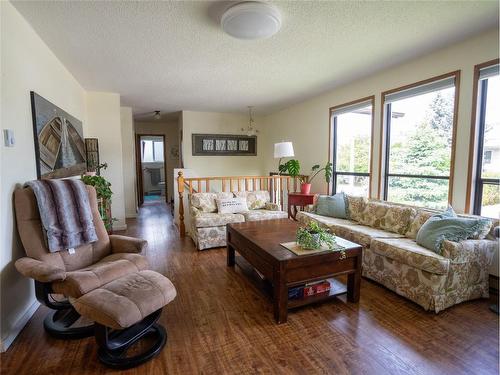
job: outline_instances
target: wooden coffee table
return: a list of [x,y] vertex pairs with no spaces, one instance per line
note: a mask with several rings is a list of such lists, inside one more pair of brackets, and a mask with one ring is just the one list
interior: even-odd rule
[[[333,298],[341,294],[347,293],[347,300],[351,302],[358,302],[360,297],[360,287],[362,252],[362,246],[338,237],[336,239],[337,243],[345,248],[345,258],[342,258],[342,253],[338,251],[318,253],[298,256],[279,244],[294,241],[299,224],[289,219],[280,219],[239,223],[227,225],[227,266],[235,266],[235,252],[239,253],[246,261],[272,283],[273,293],[274,316],[278,324],[287,322],[287,310],[305,305]],[[305,284],[305,283],[347,274],[347,286],[336,280],[330,292],[301,299],[288,300],[288,288]]]

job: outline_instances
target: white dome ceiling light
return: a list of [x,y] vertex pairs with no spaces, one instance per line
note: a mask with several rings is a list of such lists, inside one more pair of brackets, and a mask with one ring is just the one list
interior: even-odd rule
[[278,9],[272,5],[266,3],[251,1],[246,2],[242,2],[232,6],[225,11],[221,18],[221,27],[226,33],[236,38],[249,40],[254,39],[268,38],[277,33],[281,26],[281,15]]

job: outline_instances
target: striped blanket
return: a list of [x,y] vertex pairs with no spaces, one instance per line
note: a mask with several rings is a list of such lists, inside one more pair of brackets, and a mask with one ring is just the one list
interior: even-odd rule
[[47,179],[30,181],[24,184],[32,189],[35,195],[37,202],[43,227],[46,233],[47,243],[50,252],[55,252],[67,249],[72,249],[80,246],[84,244],[97,241],[97,237],[93,221],[88,194],[85,184],[80,180],[73,179],[57,180],[53,180]]

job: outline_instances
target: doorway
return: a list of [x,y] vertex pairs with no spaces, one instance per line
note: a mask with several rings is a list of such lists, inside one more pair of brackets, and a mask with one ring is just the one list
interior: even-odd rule
[[136,134],[136,157],[137,179],[137,187],[138,203],[140,207],[145,203],[155,203],[164,202],[168,203],[166,179],[166,169],[165,136],[152,134]]

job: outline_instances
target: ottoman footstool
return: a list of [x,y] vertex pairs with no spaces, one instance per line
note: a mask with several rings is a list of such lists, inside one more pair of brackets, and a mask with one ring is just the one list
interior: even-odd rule
[[[161,314],[162,308],[173,300],[176,295],[176,290],[170,280],[155,271],[145,270],[124,276],[88,293],[77,299],[72,299],[71,303],[79,314],[95,322],[95,336],[99,349],[98,354],[100,361],[110,367],[123,369],[137,366],[147,361],[159,353],[166,343],[166,331],[162,326],[156,323]],[[130,357],[126,357],[126,352],[132,345],[145,336],[154,336],[154,344],[144,352]]]

